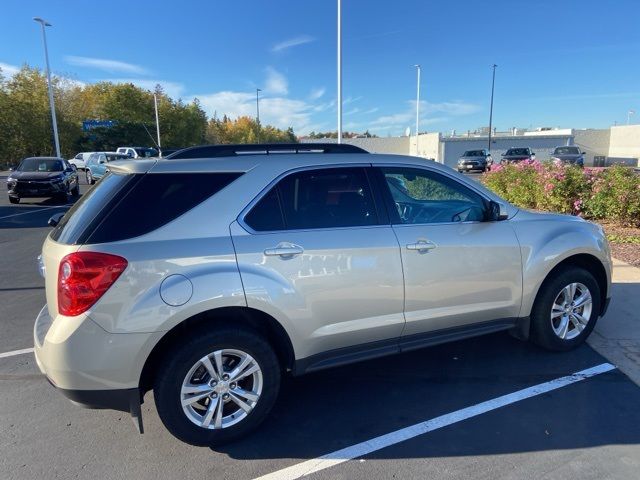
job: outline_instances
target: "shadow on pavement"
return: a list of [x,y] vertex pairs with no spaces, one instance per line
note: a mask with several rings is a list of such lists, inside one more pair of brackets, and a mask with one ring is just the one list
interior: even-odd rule
[[[298,378],[285,379],[278,402],[271,415],[257,431],[246,439],[215,449],[235,459],[312,458],[484,401],[604,363],[604,359],[586,345],[567,353],[550,353],[502,333],[324,371]],[[373,458],[411,458],[495,454],[557,449],[573,449],[609,444],[640,444],[640,429],[629,426],[640,425],[640,390],[617,370],[567,387],[493,411],[372,454]]]
[[0,229],[25,228],[31,228],[48,227],[47,223],[50,217],[57,213],[66,211],[79,197],[71,199],[69,203],[63,203],[55,199],[45,199],[41,201],[38,199],[33,199],[39,201],[32,203],[22,202],[17,205],[0,205]]

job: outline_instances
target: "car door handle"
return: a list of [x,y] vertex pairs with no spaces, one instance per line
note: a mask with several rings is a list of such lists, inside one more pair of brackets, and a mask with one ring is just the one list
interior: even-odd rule
[[302,254],[305,250],[300,246],[291,244],[289,245],[279,245],[273,248],[269,248],[264,250],[264,255],[269,256],[292,257],[296,255]]
[[420,252],[427,251],[437,248],[436,244],[430,241],[419,240],[418,242],[411,244],[407,244],[406,247],[409,250],[415,250]]

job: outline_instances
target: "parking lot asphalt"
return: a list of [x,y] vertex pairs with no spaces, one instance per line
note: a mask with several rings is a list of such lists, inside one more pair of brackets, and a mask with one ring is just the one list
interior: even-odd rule
[[[273,479],[292,478],[286,469],[336,451],[448,414],[477,405],[608,362],[586,344],[570,353],[550,353],[501,333],[315,373],[303,377],[286,379],[272,415],[255,434],[243,440],[215,450],[193,447],[178,442],[165,431],[155,411],[152,395],[148,394],[143,409],[146,434],[138,435],[126,413],[78,409],[56,392],[39,372],[31,353],[2,357],[3,353],[32,347],[32,324],[44,301],[44,280],[38,275],[35,260],[48,231],[47,218],[69,207],[38,201],[9,205],[4,191],[0,196],[0,299],[3,308],[0,319],[0,479],[67,478],[191,478],[251,479],[270,474]],[[361,457],[312,473],[311,478],[479,478],[640,479],[640,388],[616,369],[532,396],[399,442],[392,442]]]

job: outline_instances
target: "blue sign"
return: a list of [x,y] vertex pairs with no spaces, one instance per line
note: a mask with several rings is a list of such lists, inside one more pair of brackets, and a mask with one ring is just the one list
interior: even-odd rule
[[86,120],[82,122],[82,127],[83,131],[89,131],[95,128],[102,127],[109,128],[114,126],[117,122],[110,120]]

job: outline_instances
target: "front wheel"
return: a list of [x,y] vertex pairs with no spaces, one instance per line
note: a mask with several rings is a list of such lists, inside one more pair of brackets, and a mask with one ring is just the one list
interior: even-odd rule
[[594,328],[601,309],[601,294],[599,286],[593,275],[587,270],[577,267],[568,267],[544,283],[536,299],[531,316],[531,337],[534,342],[548,350],[563,351],[570,350],[582,344]]
[[86,178],[87,184],[91,185],[95,184],[95,180],[93,178],[90,170],[87,170],[86,174]]
[[252,330],[229,327],[219,327],[179,343],[166,356],[166,360],[159,370],[154,386],[154,396],[159,416],[167,429],[177,438],[192,445],[201,446],[220,445],[246,435],[263,421],[275,403],[280,386],[280,368],[276,355],[267,341]]
[[11,197],[10,195],[9,200],[9,202],[12,204],[19,204],[20,200],[20,198],[18,197]]

